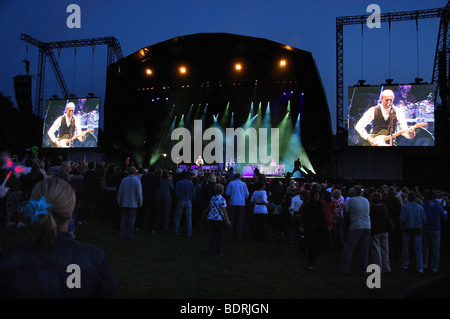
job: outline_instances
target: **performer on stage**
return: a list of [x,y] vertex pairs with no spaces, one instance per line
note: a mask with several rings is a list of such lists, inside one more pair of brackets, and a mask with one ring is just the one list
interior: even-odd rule
[[276,175],[278,170],[278,166],[275,160],[276,159],[271,159],[271,162],[269,164],[269,174],[272,175]]
[[197,168],[199,171],[202,170],[202,167],[204,163],[203,159],[202,159],[201,155],[199,155],[195,163],[196,163],[197,167]]
[[301,163],[301,159],[299,156],[294,162],[294,169],[291,174],[291,177],[293,177],[294,173],[298,171],[299,172],[301,173],[302,166]]
[[[64,114],[58,117],[48,131],[48,135],[50,139],[54,145],[59,148],[64,147],[73,147],[72,143],[75,138],[82,142],[86,141],[86,132],[82,132],[81,127],[80,121],[78,117],[74,116],[75,104],[72,102],[68,102],[66,105]],[[59,129],[58,137],[55,136],[55,132]],[[92,129],[87,131],[93,131]]]
[[271,161],[269,165],[269,166],[273,166],[277,167],[278,166],[275,160],[276,159],[271,159]]
[[[414,129],[417,127],[421,127],[421,124],[426,125],[425,123],[419,123],[409,129],[403,111],[393,105],[394,98],[394,94],[392,90],[384,90],[381,94],[381,103],[368,109],[354,127],[359,134],[363,140],[364,138],[363,145],[382,146],[390,146],[395,145],[395,141],[393,139],[395,136],[402,135],[410,140],[415,137],[415,133]],[[372,134],[370,134],[366,131],[366,127],[372,122]]]
[[226,167],[228,170],[236,165],[235,164],[235,163],[233,158],[230,158],[229,162],[226,163]]

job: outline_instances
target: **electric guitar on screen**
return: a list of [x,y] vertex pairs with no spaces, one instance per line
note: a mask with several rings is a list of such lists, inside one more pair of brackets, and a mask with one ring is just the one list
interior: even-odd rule
[[[429,124],[425,123],[418,123],[413,126],[407,129],[402,130],[391,135],[388,135],[388,131],[384,129],[385,130],[382,130],[376,134],[371,134],[370,136],[374,138],[376,143],[377,143],[377,146],[391,146],[393,145],[386,143],[388,142],[393,138],[394,138],[411,130],[415,130],[417,128],[425,127]],[[372,144],[366,140],[363,140],[363,146],[371,146]]]
[[74,136],[70,138],[68,134],[63,135],[62,137],[57,139],[60,145],[59,147],[64,148],[68,148],[71,146],[71,142],[80,137],[84,134],[87,134],[92,132],[95,130],[92,128],[90,129],[88,129],[82,133]]

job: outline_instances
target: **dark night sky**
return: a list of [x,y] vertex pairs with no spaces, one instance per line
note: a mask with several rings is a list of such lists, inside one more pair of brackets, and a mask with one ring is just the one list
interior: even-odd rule
[[[0,0],[0,25],[2,44],[0,52],[2,75],[0,82],[0,91],[14,99],[13,76],[25,73],[25,64],[21,61],[27,57],[31,62],[30,73],[36,76],[38,51],[36,47],[27,44],[20,39],[20,34],[25,33],[44,42],[114,36],[120,41],[124,57],[140,49],[178,36],[209,32],[222,32],[263,38],[311,52],[316,61],[328,100],[333,127],[335,131],[336,87],[336,17],[369,14],[366,10],[371,3],[379,5],[382,13],[439,8],[446,6],[447,0],[401,0],[339,1],[329,0],[307,1],[300,0],[282,1],[262,0],[234,1],[197,0],[187,1],[112,1],[74,0],[68,1]],[[389,26],[381,23],[381,29],[370,29],[365,25],[362,33],[360,25],[344,26],[344,87],[356,84],[359,79],[365,79],[367,84],[380,84],[390,77],[397,82],[413,82],[417,76],[431,83],[439,25],[439,18],[419,20],[417,33],[415,21],[393,22],[389,39]],[[104,99],[106,74],[106,46],[97,46],[94,51],[89,47],[75,49],[63,49],[57,57],[69,90],[79,96],[86,96],[90,91]],[[51,67],[47,61],[44,100],[55,94],[62,96]],[[71,13],[65,12],[70,3],[78,4],[81,9],[81,28],[67,28],[66,21]],[[35,79],[31,98],[35,98]]]

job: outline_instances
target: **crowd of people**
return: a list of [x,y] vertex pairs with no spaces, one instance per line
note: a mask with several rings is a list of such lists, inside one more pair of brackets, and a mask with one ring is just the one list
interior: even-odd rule
[[[290,174],[282,178],[268,178],[263,174],[256,174],[251,178],[244,178],[237,172],[225,172],[188,171],[180,169],[173,171],[151,165],[147,168],[136,167],[128,161],[120,163],[87,162],[81,159],[77,162],[60,160],[55,163],[34,158],[25,161],[26,174],[12,174],[6,184],[9,190],[3,199],[6,227],[27,227],[31,224],[24,211],[35,185],[52,177],[58,177],[72,186],[76,197],[70,223],[67,230],[76,239],[76,226],[90,220],[105,221],[118,229],[118,236],[125,240],[134,240],[136,230],[151,233],[163,231],[188,238],[208,232],[210,241],[205,245],[206,253],[221,255],[225,238],[233,237],[263,243],[274,237],[279,237],[288,245],[297,246],[299,253],[305,253],[307,270],[315,270],[318,253],[338,249],[343,257],[339,270],[343,274],[348,274],[355,249],[359,247],[360,273],[366,273],[368,264],[377,264],[382,272],[391,272],[391,261],[400,261],[402,269],[408,269],[411,255],[416,256],[415,269],[419,274],[428,269],[433,272],[439,271],[441,234],[448,237],[447,215],[448,207],[447,193],[442,189],[420,189],[416,187],[389,185],[363,185],[350,179],[336,183],[291,178]],[[6,170],[0,178],[4,179]]]

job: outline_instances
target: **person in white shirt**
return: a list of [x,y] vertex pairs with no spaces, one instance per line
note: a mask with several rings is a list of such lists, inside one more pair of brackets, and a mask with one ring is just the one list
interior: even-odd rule
[[268,213],[267,205],[268,203],[268,198],[267,193],[265,189],[265,183],[262,181],[258,181],[257,186],[257,190],[253,194],[250,202],[254,204],[253,215],[255,233],[255,237],[258,242],[266,242],[267,239],[266,234],[266,228]]
[[[404,113],[401,109],[393,105],[394,95],[393,90],[384,90],[381,94],[381,103],[368,109],[357,123],[355,129],[363,139],[373,146],[378,146],[393,145],[391,140],[385,142],[381,141],[373,136],[384,130],[388,131],[386,135],[390,135],[400,131],[406,131],[402,135],[409,139],[415,138],[415,132],[413,127],[408,128],[408,127]],[[372,135],[367,132],[366,127],[372,122]]]
[[199,155],[195,163],[197,165],[197,169],[199,170],[203,170],[202,169],[204,162],[201,156],[202,155]]

